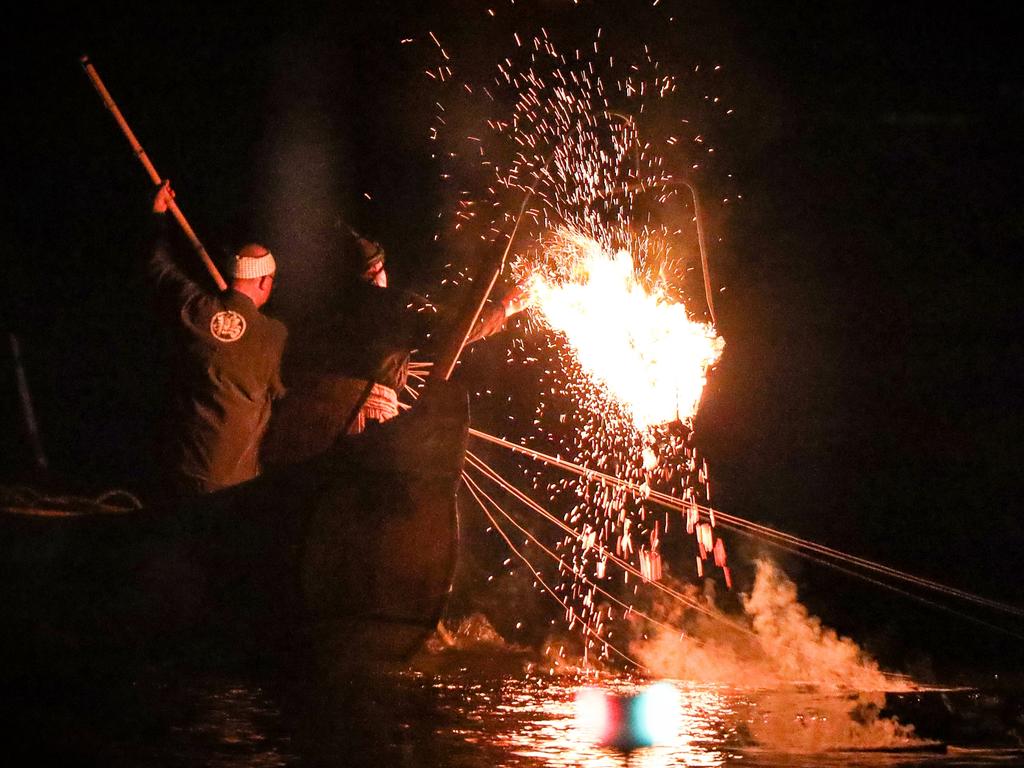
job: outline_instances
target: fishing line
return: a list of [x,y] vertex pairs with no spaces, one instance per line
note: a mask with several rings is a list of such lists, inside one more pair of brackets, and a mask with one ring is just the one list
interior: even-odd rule
[[[488,477],[524,504],[556,526],[575,538],[581,539],[583,535],[536,503],[508,481],[468,451],[466,457],[476,462],[475,466]],[[741,633],[753,635],[751,631],[706,608],[687,596],[659,582],[648,582],[654,588],[666,594],[691,608],[712,618]],[[594,545],[595,549],[610,561],[632,575],[646,582],[642,573],[628,562],[621,559],[602,545]]]
[[[770,545],[824,566],[838,571],[852,577],[861,579],[877,586],[891,591],[946,613],[1020,640],[1024,640],[1024,635],[1018,633],[1001,626],[997,625],[908,591],[896,586],[873,578],[864,574],[853,571],[836,563],[815,556],[798,548],[777,542],[768,542]],[[755,534],[737,528],[735,532],[754,539]]]
[[819,544],[771,528],[694,502],[687,502],[657,491],[649,491],[634,483],[519,445],[471,428],[469,433],[476,437],[578,475],[584,478],[614,485],[627,490],[639,497],[652,500],[662,505],[681,512],[696,509],[726,523],[726,527],[752,530],[767,538],[782,540],[796,547],[807,549],[824,556],[838,560],[953,597],[1017,616],[1024,616],[1024,609],[955,588]]
[[583,629],[590,634],[607,649],[610,649],[629,663],[648,672],[648,668],[621,651],[609,642],[598,635],[582,617],[577,617],[576,611],[557,595],[531,563],[515,546],[511,540],[488,510],[474,488],[475,484],[464,472],[462,477],[471,493],[494,528],[512,551],[527,567],[549,595],[559,603],[565,610],[567,616],[578,618]]
[[[534,534],[527,529],[480,488],[478,484],[477,488],[506,519],[547,555],[559,563],[560,570],[564,568],[574,573],[577,577],[596,591],[626,610],[626,615],[633,613],[665,629],[675,633],[686,634],[683,629],[663,622],[649,615],[616,597],[606,590],[599,586],[596,582],[584,575],[581,569],[572,568],[564,561],[560,555],[552,551],[536,538]],[[690,638],[703,647],[704,642],[696,638]],[[474,465],[477,472],[481,470]]]

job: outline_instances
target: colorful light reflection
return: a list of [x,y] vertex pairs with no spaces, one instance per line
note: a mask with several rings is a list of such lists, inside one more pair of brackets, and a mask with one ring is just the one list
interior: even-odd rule
[[678,739],[681,720],[680,694],[670,683],[659,683],[637,692],[618,694],[595,688],[583,688],[576,695],[576,723],[581,735],[595,743],[629,752],[639,748],[673,745]]

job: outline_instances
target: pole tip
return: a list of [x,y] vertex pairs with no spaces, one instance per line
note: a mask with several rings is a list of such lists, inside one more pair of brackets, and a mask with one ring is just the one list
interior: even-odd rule
[[89,56],[83,54],[80,58],[80,62],[83,67],[87,66],[90,62],[89,60]]

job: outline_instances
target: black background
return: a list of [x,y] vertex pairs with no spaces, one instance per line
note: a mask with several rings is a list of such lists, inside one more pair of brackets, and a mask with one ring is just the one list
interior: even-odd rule
[[[430,244],[445,197],[426,130],[435,111],[425,69],[427,30],[437,30],[458,61],[493,62],[513,31],[545,25],[557,40],[592,39],[595,26],[627,47],[648,42],[668,64],[722,63],[722,89],[736,106],[735,119],[718,134],[719,163],[743,198],[710,211],[719,327],[728,348],[706,391],[695,439],[710,463],[715,505],[734,514],[997,599],[1022,604],[1021,458],[1022,376],[1020,144],[1024,78],[1008,10],[938,11],[933,3],[766,4],[764,9],[733,3],[498,3],[492,20],[478,3],[372,4],[355,10],[324,3],[257,11],[247,6],[121,8],[105,2],[68,10],[40,3],[7,28],[4,52],[6,198],[1,324],[19,336],[52,472],[88,489],[141,482],[147,467],[149,425],[159,405],[161,367],[137,249],[151,196],[146,178],[80,70],[78,56],[89,54],[157,167],[174,181],[182,207],[215,256],[247,239],[268,239],[283,264],[278,309],[287,316],[317,295],[315,232],[300,242],[274,242],[273,216],[324,218],[332,205],[387,244],[395,282],[428,282],[445,256]],[[1024,642],[797,560],[786,562],[811,609],[893,663],[1014,672],[1024,658]],[[296,202],[281,193],[279,139],[297,103],[327,143],[309,154],[332,169],[323,198]],[[23,479],[30,468],[8,361],[4,358],[2,472]],[[757,548],[736,540],[733,551],[748,559]]]

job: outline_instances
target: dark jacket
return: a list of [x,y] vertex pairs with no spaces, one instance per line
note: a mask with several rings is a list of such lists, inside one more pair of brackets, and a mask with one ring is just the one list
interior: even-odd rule
[[284,394],[279,371],[287,333],[284,324],[261,313],[249,297],[231,289],[219,295],[205,290],[184,275],[171,259],[162,224],[158,224],[150,266],[162,313],[173,326],[175,357],[168,433],[163,444],[163,463],[176,490],[185,493],[205,493],[248,481],[259,474],[259,448],[270,418],[271,400]]
[[[453,318],[451,312],[441,309],[414,293],[394,288],[383,288],[364,282],[350,284],[342,294],[336,310],[320,321],[307,324],[289,346],[285,370],[303,375],[333,374],[380,383],[400,393],[406,384],[409,355],[416,350],[428,359],[433,346],[449,331]],[[504,307],[497,303],[488,303],[468,341],[475,341],[500,331],[505,323]]]
[[[416,350],[428,358],[433,346],[444,341],[452,326],[453,314],[440,310],[415,293],[360,282],[350,285],[342,292],[335,310],[318,321],[305,324],[289,344],[285,367],[290,392],[277,409],[264,449],[267,462],[276,464],[289,463],[322,453],[349,429],[369,393],[368,382],[381,384],[401,393],[407,382],[410,354]],[[473,341],[500,331],[506,321],[502,304],[487,304],[469,340]]]

